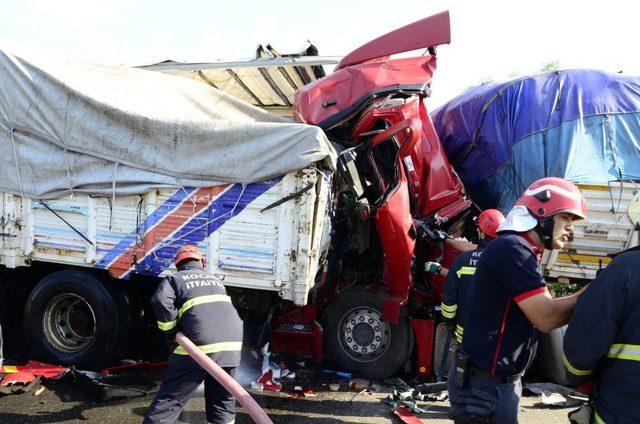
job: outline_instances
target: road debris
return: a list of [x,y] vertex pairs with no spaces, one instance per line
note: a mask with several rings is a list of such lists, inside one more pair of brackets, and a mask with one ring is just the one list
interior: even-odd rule
[[567,400],[565,397],[558,393],[552,393],[548,395],[544,392],[541,394],[542,402],[542,403],[546,405],[559,406],[564,406],[567,404]]
[[267,391],[278,392],[282,390],[282,384],[274,380],[274,374],[272,368],[268,368],[259,378],[256,382],[252,382],[251,386],[254,390],[263,391]]
[[5,395],[17,394],[39,390],[42,380],[47,379],[58,379],[68,372],[69,368],[52,365],[35,361],[28,361],[26,365],[6,365],[0,368],[0,394]]
[[87,391],[102,401],[108,401],[115,398],[128,398],[152,394],[158,391],[159,386],[138,373],[105,374],[91,371],[77,370],[72,368],[72,373],[76,382]]
[[131,371],[137,369],[152,369],[165,368],[169,365],[167,361],[161,361],[129,360],[123,360],[120,365],[105,368],[100,372],[107,375],[121,373]]
[[352,380],[352,375],[350,372],[342,371],[337,371],[325,369],[324,368],[321,372],[324,374],[333,375],[335,375],[343,379],[348,380]]
[[317,395],[313,389],[311,387],[307,386],[295,386],[293,390],[289,395],[291,397],[297,398],[308,397],[317,397]]
[[422,424],[424,422],[417,417],[405,406],[402,405],[394,410],[394,414],[400,418],[403,423],[410,424]]
[[26,385],[36,380],[36,376],[30,373],[26,372],[18,372],[7,375],[0,384],[2,386],[12,386],[17,384],[21,384]]
[[525,385],[525,389],[534,394],[540,396],[542,405],[547,406],[573,406],[581,404],[588,401],[588,395],[585,394],[576,390],[552,383],[530,383]]
[[394,389],[392,393],[383,401],[391,406],[394,411],[403,406],[415,413],[421,414],[426,412],[429,407],[425,405],[422,407],[418,406],[418,402],[424,402],[424,395],[418,392],[412,388],[408,390],[400,393],[398,390]]
[[7,365],[0,367],[0,374],[12,374],[20,372],[24,372],[29,373],[35,376],[42,376],[46,379],[58,379],[70,370],[68,367],[63,367],[35,361],[28,361],[26,365],[11,366]]
[[356,378],[349,381],[349,387],[355,391],[360,392],[369,388],[371,383],[367,380]]
[[397,378],[388,378],[383,380],[383,383],[387,386],[394,388],[397,390],[401,391],[405,391],[411,388],[403,379],[399,378],[395,377]]

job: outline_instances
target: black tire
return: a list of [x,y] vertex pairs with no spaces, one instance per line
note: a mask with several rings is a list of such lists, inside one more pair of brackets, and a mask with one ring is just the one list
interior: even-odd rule
[[325,309],[324,318],[325,329],[324,336],[324,347],[327,360],[340,369],[350,371],[357,375],[373,379],[383,379],[397,372],[410,357],[413,349],[413,333],[408,319],[401,317],[399,324],[391,324],[382,320],[382,310],[386,294],[380,292],[374,293],[362,288],[356,288],[339,296]]
[[24,311],[23,326],[27,343],[39,357],[55,363],[90,368],[97,368],[111,361],[120,354],[130,329],[130,316],[125,296],[113,286],[115,282],[105,284],[92,274],[78,270],[66,270],[53,273],[41,280],[29,295]]
[[567,385],[570,383],[568,374],[562,360],[563,352],[563,344],[564,336],[567,329],[567,325],[557,328],[546,334],[541,334],[536,359],[536,364],[539,372],[546,380],[559,385]]

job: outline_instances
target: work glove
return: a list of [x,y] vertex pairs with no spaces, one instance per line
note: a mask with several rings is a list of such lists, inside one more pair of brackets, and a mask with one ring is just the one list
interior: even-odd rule
[[424,270],[428,273],[434,274],[435,275],[439,275],[441,270],[442,270],[442,266],[440,263],[434,262],[426,262],[425,265]]

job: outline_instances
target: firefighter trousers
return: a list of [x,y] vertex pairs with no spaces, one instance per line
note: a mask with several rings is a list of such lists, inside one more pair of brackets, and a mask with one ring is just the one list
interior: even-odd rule
[[[448,388],[451,407],[449,415],[456,415],[455,424],[462,423],[514,424],[518,424],[518,407],[522,391],[521,380],[511,383],[499,383],[471,376],[468,377],[467,387],[459,388],[453,383],[455,376],[455,362],[451,367],[448,378]],[[481,391],[487,394],[480,399],[474,399],[473,391]],[[467,399],[467,402],[456,402],[456,399]],[[493,399],[493,402],[487,402],[486,399]]]
[[[155,398],[148,410],[144,419],[143,424],[175,424],[184,406],[204,380],[205,387],[205,402],[207,423],[216,424],[226,424],[233,423],[235,418],[235,400],[229,392],[204,370],[199,367],[181,368],[170,366]],[[233,378],[236,368],[223,368]]]

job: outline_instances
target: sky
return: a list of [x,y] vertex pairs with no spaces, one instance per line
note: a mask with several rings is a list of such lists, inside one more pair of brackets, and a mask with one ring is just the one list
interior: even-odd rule
[[637,2],[616,0],[603,1],[545,0],[528,1],[468,0],[394,0],[324,0],[316,2],[288,1],[251,1],[77,0],[0,0],[0,47],[15,53],[39,53],[106,64],[143,65],[168,59],[196,62],[253,58],[258,43],[270,44],[282,53],[298,52],[309,39],[324,56],[342,56],[377,36],[443,10],[450,10],[452,43],[438,48],[438,70],[434,76],[429,107],[434,108],[473,86],[488,80],[500,81],[514,76],[534,73],[550,62],[559,61],[561,69],[590,68],[640,75],[640,58],[636,46],[640,38]]

